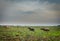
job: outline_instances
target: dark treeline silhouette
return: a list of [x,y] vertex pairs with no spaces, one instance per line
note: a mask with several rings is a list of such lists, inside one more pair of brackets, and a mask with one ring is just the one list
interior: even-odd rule
[[56,25],[59,27],[60,27],[60,25]]

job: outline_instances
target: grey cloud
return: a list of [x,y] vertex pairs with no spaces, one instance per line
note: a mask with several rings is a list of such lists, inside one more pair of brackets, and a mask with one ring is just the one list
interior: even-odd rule
[[[42,3],[41,0],[39,3],[39,0],[37,1],[32,1],[34,2],[30,1],[29,2],[25,1],[20,3],[8,3],[7,1],[6,6],[6,8],[3,4],[4,8],[3,6],[4,9],[3,14],[3,19],[4,21],[2,22],[9,23],[19,23],[17,24],[21,23],[20,24],[24,23],[25,25],[25,23],[32,24],[43,24],[41,23],[48,24],[58,24],[58,20],[60,20],[58,16],[60,13],[59,7],[60,9],[59,5],[60,7],[60,5],[54,4],[56,3],[52,4],[48,3],[48,0],[46,3],[46,1]],[[60,24],[60,23],[59,22],[59,24]]]

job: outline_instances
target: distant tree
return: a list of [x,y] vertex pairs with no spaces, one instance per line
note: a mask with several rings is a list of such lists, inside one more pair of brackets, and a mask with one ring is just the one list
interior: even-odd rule
[[60,27],[60,25],[57,26]]
[[0,26],[1,28],[1,24]]
[[55,30],[59,30],[60,32],[60,25],[57,25],[55,29]]

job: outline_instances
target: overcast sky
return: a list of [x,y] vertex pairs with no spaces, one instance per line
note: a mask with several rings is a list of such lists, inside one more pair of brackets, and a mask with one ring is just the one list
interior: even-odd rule
[[60,0],[0,0],[0,22],[6,24],[43,24],[41,25],[46,24],[60,24],[60,16],[59,18],[60,14]]

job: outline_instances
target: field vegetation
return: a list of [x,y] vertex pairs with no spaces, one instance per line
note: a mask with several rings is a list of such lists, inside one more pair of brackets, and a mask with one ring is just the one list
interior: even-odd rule
[[[60,41],[60,26],[0,26],[0,41]],[[40,29],[43,28],[48,28],[48,31]],[[32,28],[34,30],[31,30]],[[30,27],[31,29],[29,29]]]

